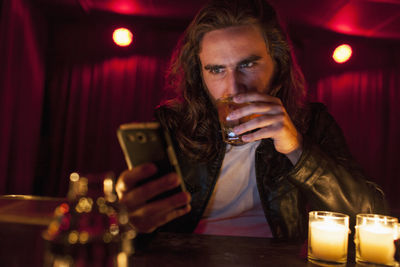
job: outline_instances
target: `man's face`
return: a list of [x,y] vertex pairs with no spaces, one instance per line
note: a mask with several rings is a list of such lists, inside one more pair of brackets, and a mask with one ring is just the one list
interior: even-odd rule
[[201,67],[203,80],[210,94],[215,100],[228,95],[255,91],[263,93],[268,92],[274,72],[274,64],[272,59],[267,50],[267,48],[261,32],[257,26],[245,25],[225,28],[212,31],[205,34],[200,44],[200,51],[199,56],[201,63]]

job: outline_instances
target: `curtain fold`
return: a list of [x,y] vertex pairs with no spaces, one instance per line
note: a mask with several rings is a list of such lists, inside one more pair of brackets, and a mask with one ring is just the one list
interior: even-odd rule
[[0,45],[0,124],[1,128],[0,135],[0,194],[10,193],[17,194],[30,194],[32,190],[36,155],[39,142],[39,138],[42,110],[45,68],[43,58],[46,40],[44,34],[45,22],[39,11],[32,7],[30,1],[18,0],[4,0],[1,12]]
[[46,89],[46,98],[45,109],[48,113],[44,121],[41,150],[37,172],[35,190],[38,194],[62,196],[66,194],[69,174],[74,171],[84,173],[97,173],[113,171],[117,176],[126,166],[116,135],[116,130],[120,124],[133,121],[147,121],[153,119],[153,111],[161,98],[163,79],[162,73],[165,65],[162,59],[152,56],[143,56],[135,55],[127,58],[112,58],[102,62],[67,65],[53,69],[51,78]]
[[[351,151],[360,164],[377,184],[382,186],[391,203],[400,203],[398,191],[400,187],[400,164],[398,164],[400,145],[400,79],[398,69],[392,68],[388,69],[353,71],[327,77],[317,82],[317,100],[326,104],[328,108],[342,128],[347,139]],[[400,208],[398,204],[394,208]]]

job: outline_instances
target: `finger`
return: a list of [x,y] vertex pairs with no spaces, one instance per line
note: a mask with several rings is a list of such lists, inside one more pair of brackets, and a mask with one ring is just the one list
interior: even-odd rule
[[283,125],[283,121],[285,116],[284,114],[276,114],[272,115],[265,115],[254,118],[247,122],[241,124],[235,127],[234,128],[233,130],[235,134],[239,135],[253,130],[262,128],[267,127],[269,128],[274,125],[278,125],[276,127],[279,125]]
[[258,140],[269,138],[274,138],[277,134],[278,132],[282,130],[283,126],[283,123],[277,123],[266,127],[262,128],[256,131],[251,133],[245,134],[242,136],[241,137],[244,142],[252,142]]
[[131,170],[127,170],[121,173],[121,174],[118,179],[116,186],[116,190],[119,197],[121,198],[122,195],[131,188],[138,182],[155,174],[157,170],[156,166],[152,163],[144,163],[146,164],[139,165]]
[[239,119],[243,117],[255,114],[259,115],[260,114],[277,114],[284,113],[285,111],[283,107],[279,104],[271,102],[256,102],[237,109],[228,114],[228,115],[227,119],[230,120]]
[[181,192],[176,194],[175,194],[166,198],[162,199],[149,203],[146,205],[146,209],[143,210],[144,214],[143,212],[144,217],[148,217],[154,214],[163,214],[186,205],[190,203],[191,199],[191,195],[187,192]]
[[181,192],[170,197],[147,204],[141,208],[134,211],[130,213],[131,223],[137,228],[141,231],[146,232],[150,230],[150,229],[154,229],[190,211],[191,207],[190,205],[191,197],[189,193],[185,192]]
[[269,102],[278,104],[282,104],[281,100],[279,98],[268,95],[264,93],[254,92],[250,92],[248,93],[235,95],[233,98],[234,102],[238,103],[255,102]]
[[134,209],[146,203],[150,199],[161,193],[177,187],[181,181],[176,173],[171,173],[144,184],[135,188],[124,194],[122,199],[119,201],[123,204],[129,209]]
[[177,218],[186,214],[191,211],[191,206],[188,204],[179,209],[175,209],[164,214],[157,216],[152,217],[151,220],[143,220],[139,218],[134,215],[130,217],[132,223],[134,227],[138,232],[143,233],[150,233],[152,232],[163,225]]
[[159,214],[161,215],[157,218],[158,224],[157,228],[171,221],[188,213],[191,209],[191,205],[189,204],[187,205],[186,205],[177,209],[175,209],[169,212],[164,214]]

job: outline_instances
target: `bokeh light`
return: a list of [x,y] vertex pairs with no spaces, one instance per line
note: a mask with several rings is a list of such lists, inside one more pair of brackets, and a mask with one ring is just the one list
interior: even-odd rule
[[337,63],[343,63],[349,60],[352,55],[352,49],[350,45],[346,44],[343,44],[339,46],[334,50],[332,57]]
[[131,31],[125,28],[119,28],[113,31],[113,39],[116,44],[123,47],[128,46],[132,43],[133,35]]

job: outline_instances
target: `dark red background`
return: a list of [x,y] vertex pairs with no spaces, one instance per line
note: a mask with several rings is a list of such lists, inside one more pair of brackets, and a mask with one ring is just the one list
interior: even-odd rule
[[[96,1],[74,1],[89,4],[89,10],[70,6],[52,6],[45,1],[15,0],[2,0],[1,4],[0,57],[0,194],[31,194],[55,196],[65,196],[69,173],[76,171],[84,173],[98,173],[112,170],[118,175],[126,166],[116,138],[116,128],[123,122],[151,120],[153,110],[163,96],[163,79],[169,57],[177,40],[189,21],[188,13],[195,12],[198,3],[189,10],[179,10],[174,12],[189,12],[179,16],[167,12],[157,16],[144,14],[124,15],[102,9],[96,10],[90,8]],[[371,31],[369,35],[355,29],[353,35],[334,32],[328,27],[317,27],[305,19],[302,23],[293,23],[294,18],[302,18],[304,12],[295,17],[289,17],[296,11],[290,9],[287,26],[300,64],[304,71],[308,84],[310,100],[324,102],[343,129],[353,154],[373,180],[384,188],[393,209],[400,209],[400,168],[398,151],[400,147],[400,80],[399,73],[400,51],[400,36],[379,36],[380,30]],[[120,26],[130,27],[134,35],[134,45],[127,48],[116,47],[111,40],[112,29]],[[337,65],[330,57],[334,47],[344,42],[351,44],[355,53],[348,63]],[[335,16],[330,23],[338,20]]]

